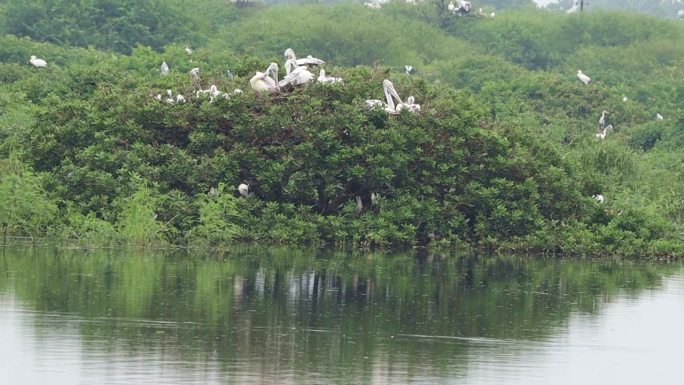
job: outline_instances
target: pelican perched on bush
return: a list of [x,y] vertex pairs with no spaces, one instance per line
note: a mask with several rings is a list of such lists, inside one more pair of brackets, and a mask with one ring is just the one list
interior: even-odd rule
[[391,81],[387,79],[385,79],[382,84],[384,94],[386,99],[386,103],[380,100],[376,99],[366,100],[367,105],[371,108],[381,107],[388,113],[394,115],[399,113],[399,111],[396,107],[394,100],[395,98],[399,104],[403,104],[398,94]]
[[281,87],[288,85],[296,86],[306,84],[310,82],[314,79],[314,76],[306,67],[302,66],[301,67],[297,67],[284,77],[278,84]]
[[404,103],[399,103],[396,107],[397,112],[399,112],[404,109],[406,109],[414,114],[420,111],[421,107],[420,104],[416,104],[415,102],[415,98],[413,96],[409,96],[406,102]]
[[[266,92],[273,94],[279,92],[278,79],[278,67],[277,63],[272,62],[264,73],[257,71],[255,75],[250,79],[250,85],[254,91],[259,93]],[[268,76],[270,75],[274,77]]]
[[454,14],[459,14],[459,16],[462,16],[469,13],[471,10],[472,6],[470,2],[468,1],[463,1],[459,0],[455,3],[452,1],[448,4],[447,9]]
[[309,55],[305,58],[297,59],[297,58],[292,48],[287,48],[284,53],[286,60],[285,66],[286,74],[288,74],[298,67],[301,66],[315,66],[325,64],[325,61],[315,58],[311,55]]
[[342,78],[337,77],[327,76],[325,71],[324,69],[320,69],[319,74],[317,81],[320,83],[340,83],[342,82]]
[[577,73],[577,75],[578,79],[586,85],[591,81],[591,78],[582,72],[582,70],[578,70]]
[[241,196],[248,198],[254,195],[254,193],[250,191],[249,186],[248,184],[242,183],[240,183],[237,189]]
[[38,58],[34,55],[31,55],[30,58],[29,62],[35,67],[38,68],[46,68],[47,66],[47,62],[43,59]]

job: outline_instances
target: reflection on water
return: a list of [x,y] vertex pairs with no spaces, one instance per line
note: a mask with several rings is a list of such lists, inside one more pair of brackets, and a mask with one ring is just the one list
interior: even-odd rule
[[416,258],[412,255],[372,255],[356,256],[284,250],[241,250],[227,255],[198,257],[113,252],[84,253],[34,249],[6,249],[0,260],[0,384],[156,383],[173,384],[270,383],[287,384],[374,383],[544,384],[676,382],[684,337],[684,273],[680,267],[610,261],[567,261],[493,257]]

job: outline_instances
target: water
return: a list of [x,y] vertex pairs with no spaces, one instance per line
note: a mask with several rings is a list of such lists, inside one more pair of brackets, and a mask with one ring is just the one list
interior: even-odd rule
[[404,384],[611,384],[679,384],[683,372],[680,364],[684,347],[684,273],[682,266],[612,261],[564,261],[506,257],[477,258],[403,255],[344,255],[285,250],[242,250],[222,255],[196,256],[122,252],[89,252],[18,248],[4,250],[0,258],[0,384],[243,384]]

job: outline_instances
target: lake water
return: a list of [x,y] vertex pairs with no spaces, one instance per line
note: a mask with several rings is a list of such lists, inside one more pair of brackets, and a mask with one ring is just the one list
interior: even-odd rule
[[249,249],[214,255],[194,255],[113,251],[84,252],[43,248],[0,248],[0,384],[405,384],[680,384],[683,376],[684,334],[684,271],[680,265],[610,261],[587,261],[501,257],[457,257],[373,254],[351,255],[276,249]]

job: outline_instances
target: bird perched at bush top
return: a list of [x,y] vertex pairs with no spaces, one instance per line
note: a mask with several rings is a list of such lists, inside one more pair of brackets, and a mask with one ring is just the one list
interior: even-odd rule
[[38,58],[34,55],[31,55],[29,62],[35,67],[38,68],[45,68],[47,67],[47,63],[45,60]]
[[163,76],[169,75],[168,74],[170,70],[168,65],[164,60],[162,64],[161,63],[160,71]]
[[248,198],[252,196],[253,196],[254,193],[249,189],[249,185],[244,183],[241,183],[238,187],[237,189],[241,196]]
[[578,79],[584,83],[586,85],[587,83],[588,85],[591,80],[592,79],[581,71],[583,70],[578,70],[577,75]]

